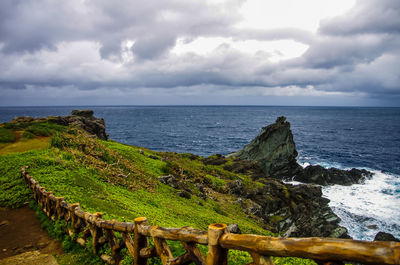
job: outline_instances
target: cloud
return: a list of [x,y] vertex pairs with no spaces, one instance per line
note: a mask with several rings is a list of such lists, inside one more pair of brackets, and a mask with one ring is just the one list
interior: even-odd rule
[[357,2],[357,4],[347,13],[341,16],[331,19],[327,19],[321,22],[319,30],[322,34],[337,35],[371,34],[400,34],[400,2],[391,0],[363,0]]
[[[139,1],[119,0],[115,1],[75,0],[59,2],[48,0],[5,0],[0,2],[0,94],[9,100],[20,97],[26,101],[36,93],[44,96],[53,94],[75,102],[78,97],[83,104],[96,97],[103,104],[118,104],[118,98],[133,98],[136,93],[149,100],[151,92],[166,98],[175,104],[178,97],[184,104],[189,96],[212,103],[211,98],[238,98],[230,102],[237,102],[240,98],[248,100],[245,104],[259,102],[256,97],[298,97],[302,96],[333,98],[340,96],[387,99],[400,98],[400,4],[391,0],[360,0],[347,12],[341,15],[322,20],[317,31],[313,32],[296,27],[270,28],[252,28],[238,27],[243,18],[240,10],[245,1],[190,1],[184,0],[162,1],[157,0]],[[216,45],[206,50],[201,40],[217,40]],[[291,56],[284,54],[294,49],[295,44],[305,48]],[[184,49],[195,43],[202,43],[193,49]],[[272,43],[276,44],[276,49],[266,47]],[[288,42],[288,50],[283,49]]]

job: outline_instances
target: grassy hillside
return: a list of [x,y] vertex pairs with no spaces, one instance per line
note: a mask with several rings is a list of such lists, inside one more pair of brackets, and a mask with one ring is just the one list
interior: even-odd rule
[[[148,218],[149,223],[169,227],[191,226],[205,231],[210,223],[220,222],[228,224],[237,223],[243,232],[264,235],[272,234],[265,225],[254,218],[248,218],[237,201],[237,197],[222,192],[230,182],[240,178],[246,186],[262,186],[263,184],[251,180],[249,176],[238,174],[225,170],[223,166],[204,164],[202,157],[186,154],[155,152],[141,147],[129,146],[111,141],[102,141],[89,135],[80,129],[56,125],[43,120],[0,124],[0,207],[19,207],[25,202],[31,200],[32,195],[20,176],[21,166],[29,166],[28,172],[43,186],[57,196],[63,196],[69,203],[79,202],[84,211],[104,213],[104,219],[116,219],[120,221],[132,221],[135,217],[144,216]],[[159,181],[158,177],[170,174],[176,177],[179,185],[174,188]],[[250,260],[247,254],[231,252],[233,264],[240,264],[244,261]],[[310,262],[297,259],[278,259],[276,264],[310,264]],[[204,186],[204,190],[200,193],[199,185]]]

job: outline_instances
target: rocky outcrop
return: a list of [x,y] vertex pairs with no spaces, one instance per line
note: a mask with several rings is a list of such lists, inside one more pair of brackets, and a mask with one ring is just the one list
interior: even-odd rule
[[108,134],[106,133],[106,129],[105,120],[102,118],[97,118],[92,115],[94,114],[93,110],[73,110],[70,116],[52,116],[45,118],[38,118],[36,119],[32,117],[17,117],[12,120],[11,123],[28,123],[36,121],[41,122],[46,122],[53,123],[65,126],[73,126],[78,127],[84,130],[90,134],[97,136],[99,139],[106,140],[108,139]]
[[[271,177],[286,180],[284,179],[296,180],[305,183],[309,183],[323,185],[331,185],[333,184],[348,185],[361,182],[366,178],[370,178],[373,174],[366,170],[350,169],[352,170],[342,170],[335,168],[326,169],[318,165],[311,165],[304,169],[296,162],[297,153],[292,133],[290,129],[290,123],[286,121],[286,117],[279,117],[275,123],[263,128],[260,134],[240,151],[230,155],[239,159],[250,161],[256,163],[262,170],[265,177]],[[245,165],[245,163],[240,164]]]
[[346,185],[351,185],[355,183],[359,183],[365,179],[372,177],[372,173],[364,169],[360,170],[354,168],[348,171],[335,168],[331,168],[327,169],[319,165],[310,165],[305,168],[296,174],[295,180],[305,183],[312,183],[322,185],[329,185],[333,184]]
[[235,157],[246,160],[254,161],[258,163],[267,177],[282,178],[293,174],[301,168],[296,161],[297,153],[294,140],[293,139],[293,135],[290,129],[290,123],[286,121],[286,117],[279,117],[274,124],[269,125],[263,128],[260,134],[241,150],[231,155]]
[[94,114],[93,110],[73,110],[70,116],[66,116],[48,117],[48,121],[58,124],[66,126],[75,126],[81,128],[91,134],[96,135],[99,139],[106,140],[108,139],[108,135],[105,130],[106,130],[105,122],[103,118],[97,118],[92,115]]
[[384,232],[378,232],[375,237],[374,240],[375,241],[391,241],[400,242],[400,240],[394,237],[392,234]]
[[339,226],[340,219],[336,216],[328,205],[329,200],[322,197],[322,191],[320,186],[307,184],[299,185],[284,184],[280,181],[268,178],[258,180],[265,185],[255,188],[246,188],[240,180],[236,180],[227,184],[226,192],[238,197],[237,203],[239,203],[245,213],[252,217],[260,220],[276,232],[292,237],[308,237],[312,236],[327,237],[349,238],[347,231],[344,227]]

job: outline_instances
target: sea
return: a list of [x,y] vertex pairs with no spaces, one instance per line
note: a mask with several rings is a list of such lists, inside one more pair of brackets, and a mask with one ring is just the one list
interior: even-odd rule
[[341,219],[341,224],[349,230],[349,235],[356,239],[372,240],[377,232],[384,231],[400,238],[400,108],[348,107],[299,107],[277,106],[65,106],[61,107],[0,107],[0,122],[7,122],[17,116],[31,116],[36,117],[69,115],[73,109],[94,109],[95,116],[104,118],[110,138],[125,144],[141,146],[155,150],[197,154],[203,156],[218,154],[226,155],[242,148],[260,133],[262,127],[272,123],[280,116],[286,116],[291,125],[298,154],[298,162],[303,166],[319,164],[325,167],[335,167],[343,169],[364,168],[373,172],[374,176],[363,183],[349,186],[333,185],[322,188],[324,197],[330,199],[330,206]]

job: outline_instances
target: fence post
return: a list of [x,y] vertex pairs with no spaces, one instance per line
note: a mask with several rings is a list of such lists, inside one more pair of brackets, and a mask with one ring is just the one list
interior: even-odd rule
[[147,258],[141,258],[140,255],[140,250],[143,248],[147,248],[148,244],[147,237],[140,234],[139,231],[139,226],[143,224],[144,225],[148,224],[147,223],[147,218],[145,217],[138,217],[134,219],[134,265],[147,265]]
[[210,224],[208,228],[208,251],[206,260],[206,264],[209,265],[227,265],[228,263],[228,250],[223,248],[219,245],[219,239],[225,232],[226,226],[227,228],[226,224],[217,223],[215,224]]

